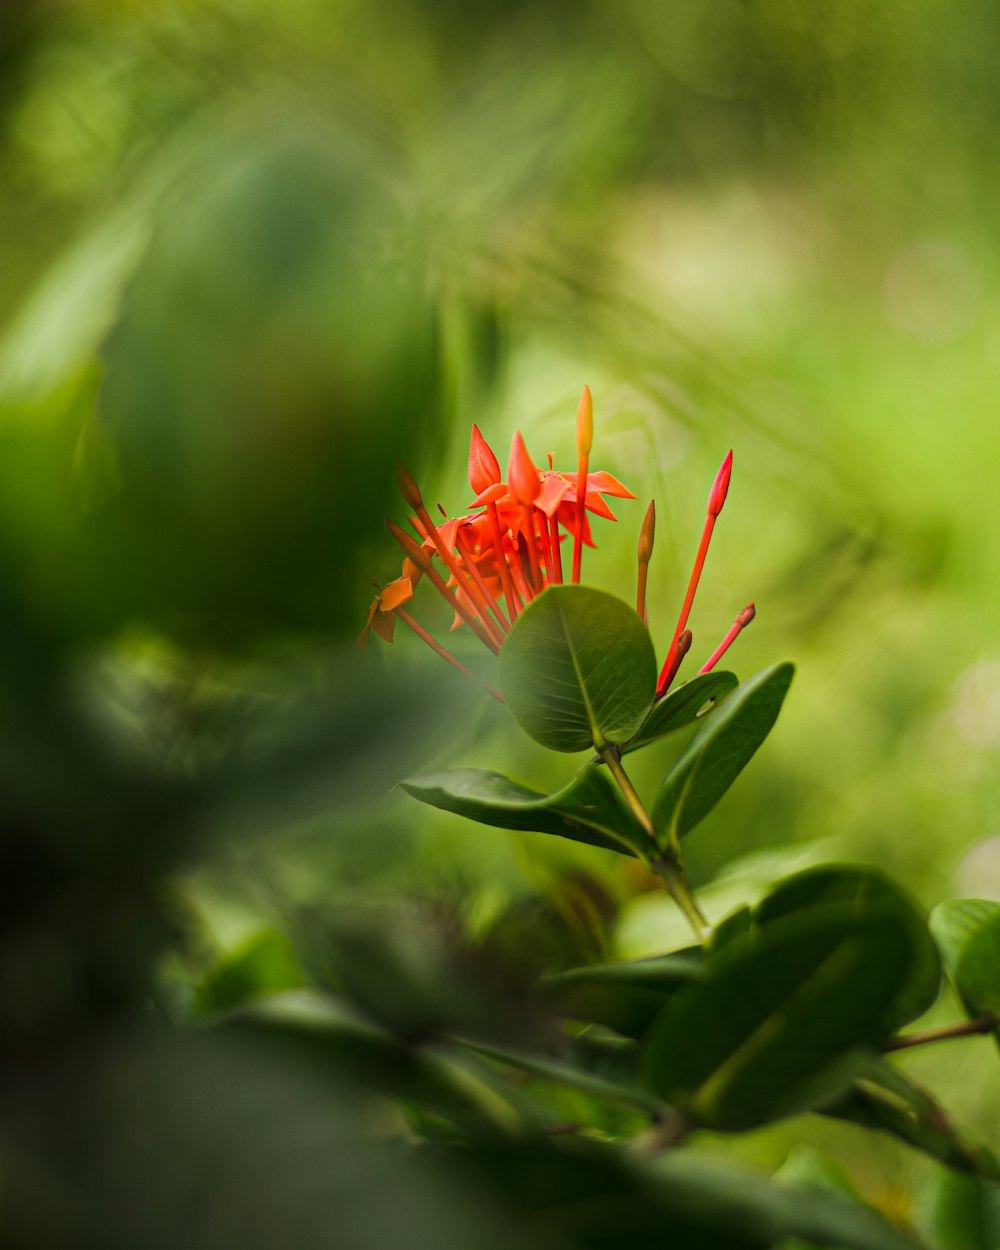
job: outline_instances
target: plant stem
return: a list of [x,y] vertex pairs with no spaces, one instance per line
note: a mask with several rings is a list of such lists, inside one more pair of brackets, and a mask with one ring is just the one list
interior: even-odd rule
[[710,934],[711,926],[698,904],[689,884],[681,862],[672,853],[667,853],[651,863],[651,867],[664,881],[672,897],[685,916],[700,944],[704,944]]
[[616,748],[609,744],[604,744],[598,748],[598,753],[607,765],[634,815],[645,831],[651,842],[655,845],[655,831],[652,819],[625,770]]
[[[709,922],[700,909],[690,887],[678,855],[671,850],[654,856],[648,861],[650,869],[662,878],[671,896],[689,923],[699,943],[704,943],[710,930]],[[598,753],[607,765],[634,815],[647,834],[653,847],[656,848],[655,826],[649,813],[638,794],[621,761],[617,748],[609,744],[604,744],[598,748]]]
[[963,1022],[898,1037],[890,1040],[882,1049],[886,1052],[896,1051],[934,1043],[960,1037],[989,1033],[997,1027],[997,1017],[992,1014],[985,1014]]

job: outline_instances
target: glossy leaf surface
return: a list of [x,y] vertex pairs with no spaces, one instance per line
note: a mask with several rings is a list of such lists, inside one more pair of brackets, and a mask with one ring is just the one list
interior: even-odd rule
[[565,789],[546,796],[493,771],[476,769],[443,770],[411,777],[400,786],[415,798],[434,807],[459,814],[480,823],[513,830],[538,831],[632,855],[641,854],[649,849],[649,840],[620,795],[607,771],[594,764],[585,765]]
[[555,751],[573,752],[627,741],[637,732],[652,704],[656,678],[656,661],[649,634],[633,609],[612,595],[579,585],[550,586],[526,608],[505,640],[498,662],[498,684],[510,710],[523,729],[540,744]]
[[882,1043],[892,1030],[885,1018],[912,969],[909,934],[894,909],[875,903],[860,917],[852,907],[824,907],[819,914],[794,914],[734,940],[708,961],[707,976],[682,989],[668,1004],[647,1037],[641,1070],[653,1089],[704,1126],[732,1131],[754,1127],[824,1102],[843,1090],[863,1067],[870,1049]]
[[774,725],[791,682],[794,670],[790,663],[782,663],[763,671],[744,683],[732,693],[699,731],[677,764],[664,779],[654,800],[653,817],[662,845],[680,839],[694,827],[715,807],[763,742]]
[[622,747],[622,754],[636,750],[689,725],[699,719],[699,714],[708,715],[711,709],[701,712],[709,702],[721,700],[739,685],[738,680],[733,673],[722,670],[698,675],[673,690],[655,703],[634,737]]
[[792,875],[781,882],[755,909],[754,921],[759,928],[797,912],[816,914],[829,906],[852,909],[861,917],[873,903],[894,910],[901,926],[909,933],[911,961],[910,973],[886,1016],[887,1027],[895,1029],[919,1017],[934,1003],[940,989],[941,965],[937,947],[930,933],[926,919],[916,903],[902,888],[877,869],[850,865],[823,865]]

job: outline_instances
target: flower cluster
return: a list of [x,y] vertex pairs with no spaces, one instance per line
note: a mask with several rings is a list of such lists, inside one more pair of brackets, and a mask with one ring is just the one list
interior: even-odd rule
[[[505,478],[497,457],[475,424],[471,430],[468,475],[474,497],[466,514],[434,521],[410,472],[402,467],[397,474],[403,499],[414,512],[409,518],[415,537],[387,520],[387,528],[405,553],[400,576],[383,588],[379,586],[359,642],[372,632],[391,643],[397,617],[455,668],[470,676],[469,670],[406,611],[417,584],[425,576],[454,611],[453,630],[465,623],[495,655],[523,609],[547,586],[565,581],[563,543],[572,582],[579,583],[583,547],[594,547],[588,514],[615,521],[605,497],[632,499],[636,496],[608,472],[590,472],[589,461],[593,437],[593,406],[589,388],[584,388],[577,415],[577,471],[556,471],[550,454],[548,469],[538,469],[519,432],[515,433]],[[731,451],[721,465],[710,493],[705,526],[680,615],[657,683],[656,698],[664,696],[692,642],[687,623],[713,530],[728,491],[732,462]],[[643,523],[638,548],[637,610],[644,621],[647,574],[653,547],[656,509],[651,501]],[[755,614],[752,603],[739,613],[731,629],[700,671],[709,672]]]

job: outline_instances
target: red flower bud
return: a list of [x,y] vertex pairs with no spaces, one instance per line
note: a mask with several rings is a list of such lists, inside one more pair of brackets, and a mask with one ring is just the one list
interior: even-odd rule
[[725,502],[729,486],[732,468],[732,462],[733,454],[731,449],[719,469],[712,487],[708,504],[708,515],[715,517],[719,515]]

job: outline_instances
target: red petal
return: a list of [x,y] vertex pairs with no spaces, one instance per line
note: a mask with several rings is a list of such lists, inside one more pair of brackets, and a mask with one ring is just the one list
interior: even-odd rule
[[588,491],[598,491],[603,494],[624,498],[637,498],[634,494],[620,483],[612,474],[602,471],[598,471],[588,474],[587,482]]
[[479,430],[478,425],[473,424],[470,445],[468,474],[471,487],[478,494],[493,484],[500,482],[501,476],[499,461]]
[[484,506],[492,502],[496,502],[509,495],[508,486],[502,482],[498,482],[488,486],[479,493],[469,506],[474,508]]
[[539,470],[532,460],[519,431],[514,436],[507,474],[510,491],[518,502],[525,506],[531,505],[541,492],[541,482]]
[[560,504],[570,488],[570,483],[560,475],[553,473],[545,473],[543,477],[542,489],[534,503],[549,519],[557,511]]

